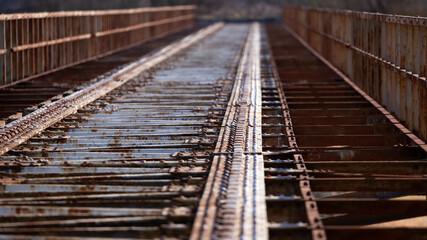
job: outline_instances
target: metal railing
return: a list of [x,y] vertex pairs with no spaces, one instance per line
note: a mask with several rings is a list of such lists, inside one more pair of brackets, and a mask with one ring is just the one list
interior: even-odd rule
[[294,7],[285,7],[283,16],[284,24],[347,76],[364,91],[398,117],[400,121],[423,140],[427,141],[427,67],[426,63],[427,57],[427,18],[391,15],[343,10],[318,9]]
[[0,86],[5,86],[29,79],[115,52],[190,26],[194,24],[195,16],[195,6],[160,7],[117,10],[95,11],[77,11],[63,12],[16,14],[0,15]]

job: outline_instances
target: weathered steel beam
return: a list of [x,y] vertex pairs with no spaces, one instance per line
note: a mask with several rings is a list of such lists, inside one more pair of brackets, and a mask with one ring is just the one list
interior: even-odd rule
[[[361,198],[318,198],[316,201],[318,206],[319,212],[323,214],[342,213],[348,213],[366,215],[421,215],[419,216],[427,215],[427,201],[423,200],[394,200]],[[269,212],[269,215],[273,215],[277,218],[284,217],[287,215],[280,210],[290,205],[295,205],[295,208],[304,205],[304,201],[300,198],[290,199],[267,199],[267,204]]]
[[[284,83],[280,81],[279,69],[275,61],[274,55],[272,51],[271,45],[269,45],[270,61],[271,61],[273,77],[280,101],[280,114],[278,116],[282,120],[283,128],[280,132],[284,133],[287,140],[287,147],[292,149],[290,160],[294,163],[291,171],[296,173],[295,180],[292,190],[286,187],[277,190],[274,184],[275,183],[269,180],[276,179],[273,175],[265,177],[266,192],[275,193],[277,195],[288,194],[292,193],[300,195],[303,202],[303,211],[305,216],[299,219],[306,219],[312,240],[327,239],[323,224],[313,192],[311,184],[311,176],[305,162],[305,157],[299,152],[300,150],[298,146],[299,138],[295,135],[293,125],[293,118],[290,111],[289,102],[284,92]],[[275,220],[270,214],[269,219],[269,223]],[[265,141],[264,143],[264,148],[270,147]],[[284,179],[280,174],[277,179]],[[284,214],[284,216],[289,218],[289,213]]]
[[236,79],[223,122],[209,176],[198,210],[191,237],[191,239],[213,239],[217,238],[226,239],[266,239],[268,235],[267,228],[267,221],[265,201],[264,176],[261,133],[261,90],[260,67],[260,27],[258,23],[253,23],[250,28],[240,62]]
[[151,56],[142,58],[130,64],[114,73],[102,80],[88,87],[74,93],[55,102],[48,104],[41,108],[25,116],[10,124],[5,126],[0,133],[0,155],[5,153],[61,119],[75,112],[79,109],[91,102],[113,90],[139,75],[143,72],[153,67],[187,48],[221,28],[223,24],[219,23],[206,28],[158,51]]
[[337,10],[285,7],[284,12],[284,21],[290,31],[297,37],[302,40],[315,51],[343,74],[349,83],[364,91],[371,99],[385,106],[388,110],[384,114],[396,117],[402,121],[401,127],[406,127],[425,142],[427,138],[427,74],[426,70],[427,42],[427,18],[389,15],[371,13]]
[[[333,58],[334,51],[325,40],[325,56],[317,52],[309,44],[318,40],[311,39],[307,42],[293,30],[272,24],[268,29],[274,57],[278,56],[278,72],[284,93],[290,97],[286,98],[289,115],[279,116],[276,93],[270,93],[266,99],[269,105],[265,107],[264,139],[270,152],[266,164],[266,186],[268,211],[270,239],[302,239],[314,237],[311,224],[306,218],[304,192],[300,192],[300,183],[305,173],[309,178],[311,193],[323,225],[323,229],[328,239],[356,238],[371,239],[387,239],[389,226],[397,228],[406,227],[408,236],[421,240],[426,231],[425,220],[425,190],[427,181],[424,175],[424,161],[426,157],[425,143],[404,127],[386,110],[328,61],[325,57]],[[299,145],[287,147],[284,139],[294,137]],[[300,163],[292,156],[292,151],[298,151],[304,158],[304,162]],[[401,231],[395,231],[396,236],[403,236]],[[307,169],[295,169],[301,164]],[[292,125],[286,124],[288,119],[292,121]],[[328,29],[321,29],[329,34]],[[290,126],[293,131],[286,131]]]
[[95,59],[142,43],[192,26],[195,18],[195,6],[184,6],[147,8],[105,11],[88,11],[41,13],[9,14],[0,16],[0,58],[0,89],[62,69]]

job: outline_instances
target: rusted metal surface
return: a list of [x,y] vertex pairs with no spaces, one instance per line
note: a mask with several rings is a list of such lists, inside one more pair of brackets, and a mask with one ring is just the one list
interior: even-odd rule
[[[215,24],[106,74],[26,114],[3,128],[0,136],[0,238],[30,239],[37,237],[45,239],[105,238],[124,239],[278,239],[424,239],[427,234],[427,206],[426,193],[427,145],[371,97],[328,61],[326,57],[342,58],[338,55],[323,57],[291,28],[271,24],[265,28],[254,24]],[[135,28],[121,25],[119,30],[108,31],[101,34],[119,34]],[[90,72],[90,67],[82,69],[82,73]],[[119,15],[121,11],[108,13]]]
[[[170,58],[144,76],[138,68],[155,63],[149,58],[137,62],[137,66],[127,73],[128,81],[114,90],[53,125],[1,156],[0,227],[1,238],[62,237],[78,237],[123,238],[188,239],[211,164],[215,155],[215,147],[239,65],[244,40],[248,29],[248,25],[228,25],[204,40],[171,58],[172,54],[184,49],[182,44],[190,45],[198,40],[194,35],[152,57]],[[218,24],[197,34],[206,37],[208,33],[220,29]],[[124,75],[114,82],[126,81]]]
[[194,32],[200,28],[196,27],[181,31],[161,37],[151,39],[151,40],[134,47],[106,56],[58,71],[7,87],[0,89],[0,125],[3,126],[8,123],[28,114],[49,103],[60,99],[80,89],[82,84],[95,81],[101,76],[110,74],[108,72],[113,71],[117,68],[125,65],[145,55],[155,51],[166,45],[183,38],[189,34]]
[[110,74],[104,78],[99,79],[99,81],[85,88],[59,100],[46,105],[39,109],[5,126],[0,133],[0,155],[5,153],[11,149],[17,146],[36,134],[67,116],[75,112],[84,106],[135,78],[139,75],[183,50],[221,28],[224,24],[218,23],[187,37],[176,43],[167,46],[161,49],[152,55],[143,57]]
[[[326,239],[326,234],[318,208],[314,196],[310,181],[312,176],[306,165],[305,157],[300,152],[295,134],[289,106],[287,102],[282,84],[276,64],[273,60],[271,48],[264,39],[263,79],[263,129],[262,133],[263,141],[263,151],[266,152],[264,159],[265,169],[265,177],[267,193],[267,202],[269,207],[268,211],[270,228],[273,232],[289,228],[305,227],[311,234],[307,235],[307,239],[311,235],[311,239]],[[301,205],[299,211],[305,211],[305,214],[301,214],[298,218],[293,218],[290,213],[296,211],[295,206],[289,206],[283,205],[281,209],[274,206],[274,203],[272,208],[271,203],[281,202],[284,199],[297,199],[299,200]],[[271,182],[284,180],[291,178],[297,182],[294,190],[279,191],[273,188]],[[278,237],[274,233],[271,237],[274,239]],[[284,165],[288,168],[279,168]]]
[[246,45],[242,55],[230,99],[227,106],[225,117],[223,121],[215,150],[215,155],[203,195],[198,210],[192,234],[190,239],[268,239],[265,199],[264,175],[261,134],[261,90],[260,67],[260,24],[254,23],[250,28],[246,41]]
[[[269,25],[267,30],[277,72],[278,90],[270,89],[268,99],[274,100],[265,110],[272,114],[264,117],[263,142],[268,143],[271,153],[265,164],[266,185],[267,199],[268,222],[276,221],[274,225],[270,224],[269,234],[271,239],[316,239],[312,229],[324,230],[323,239],[425,239],[427,228],[425,222],[427,215],[424,210],[427,205],[426,194],[427,180],[424,167],[427,157],[425,143],[409,131],[378,103],[314,50],[296,33],[287,31],[281,25]],[[314,205],[309,205],[300,184],[307,180]],[[310,216],[319,216],[318,221],[310,222]],[[294,155],[301,155],[303,162],[298,162]],[[279,101],[281,90],[285,100]],[[292,146],[292,138],[299,144]],[[316,222],[322,226],[312,228]],[[310,207],[316,210],[309,213]],[[285,220],[286,224],[277,223]]]
[[184,6],[147,8],[107,11],[88,11],[20,14],[9,14],[0,16],[0,86],[6,86],[20,82],[58,70],[84,62],[125,49],[149,40],[194,25],[195,14],[195,6]]
[[400,16],[338,10],[285,7],[284,12],[284,23],[294,31],[312,47],[353,81],[359,87],[379,103],[383,105],[407,127],[424,141],[427,141],[427,65],[426,61],[427,51],[427,18],[419,17]]

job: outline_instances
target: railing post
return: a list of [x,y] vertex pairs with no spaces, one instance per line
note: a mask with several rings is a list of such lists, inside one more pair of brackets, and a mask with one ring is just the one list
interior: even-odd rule
[[98,57],[131,47],[144,41],[167,34],[190,25],[194,20],[194,6],[178,6],[174,7],[161,7],[118,10],[71,12],[15,14],[2,15],[0,21],[0,87],[36,77]]
[[96,25],[97,27],[96,19],[93,13],[89,15],[88,17],[87,15],[88,29],[89,27],[88,32],[90,33],[89,46],[89,56],[90,58],[96,55],[96,34]]
[[[417,134],[422,140],[427,141],[427,114],[425,110],[427,106],[427,82],[425,78],[427,74],[427,18],[389,15],[339,10],[316,9],[292,7],[284,7],[284,23],[312,47],[351,79],[358,86],[394,114],[412,131]],[[341,24],[343,16],[348,18]]]
[[2,82],[2,84],[6,84],[6,67],[5,63],[6,57],[6,35],[5,33],[6,29],[5,24],[6,26],[6,19],[5,21],[3,13],[0,17],[0,52],[1,50],[0,59],[0,82]]

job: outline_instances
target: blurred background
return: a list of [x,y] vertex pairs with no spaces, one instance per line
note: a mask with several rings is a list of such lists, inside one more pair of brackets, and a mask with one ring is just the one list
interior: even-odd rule
[[280,18],[282,5],[294,5],[316,7],[331,8],[350,9],[354,10],[395,14],[421,16],[427,16],[427,0],[0,0],[0,13],[53,11],[74,10],[118,9],[153,6],[164,6],[194,4],[198,5],[198,15],[200,19],[227,19],[231,20],[244,19],[269,19]]

